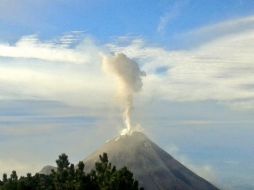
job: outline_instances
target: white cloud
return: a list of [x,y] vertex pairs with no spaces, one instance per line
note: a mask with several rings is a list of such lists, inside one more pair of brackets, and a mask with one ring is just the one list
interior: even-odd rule
[[233,19],[222,22],[208,26],[203,27],[196,30],[194,30],[188,33],[186,33],[186,35],[190,35],[193,36],[193,35],[197,36],[201,35],[202,37],[206,36],[206,38],[209,37],[213,36],[216,37],[224,35],[232,34],[248,30],[253,30],[254,28],[254,16],[248,16],[250,17],[245,17],[241,18]]
[[196,47],[196,45],[201,45],[210,41],[215,40],[218,38],[237,34],[238,33],[239,35],[244,32],[254,30],[254,16],[250,16],[248,17],[239,18],[228,20],[222,22],[206,26],[196,29],[186,33],[180,34],[179,33],[178,37],[183,43],[184,44],[190,48]]
[[181,7],[179,2],[178,2],[173,6],[174,7],[166,11],[166,13],[165,13],[160,17],[160,21],[157,27],[157,31],[160,33],[163,33],[170,22],[174,20],[180,13],[180,7]]
[[31,99],[54,100],[78,106],[88,106],[96,108],[99,105],[105,106],[107,101],[111,101],[109,97],[106,101],[104,97],[113,96],[114,88],[110,78],[109,80],[101,70],[101,53],[106,52],[103,47],[96,46],[90,38],[86,38],[73,47],[67,46],[66,48],[66,41],[62,42],[61,37],[59,41],[41,42],[36,36],[26,36],[13,45],[0,44],[0,86],[1,88],[0,99]]
[[[199,47],[188,50],[168,51],[159,47],[151,47],[141,40],[134,40],[127,46],[116,45],[110,44],[109,46],[112,50],[122,52],[131,57],[138,60],[143,64],[144,70],[149,74],[144,82],[144,94],[154,95],[159,98],[174,101],[200,101],[213,100],[226,103],[230,105],[240,103],[244,106],[243,102],[247,104],[249,108],[253,108],[254,92],[253,86],[254,82],[254,77],[252,73],[254,72],[253,54],[254,50],[254,30],[243,30],[239,29],[237,33],[222,36],[214,40]],[[162,74],[155,73],[160,68],[166,68]],[[217,26],[211,30],[215,31]],[[218,30],[221,30],[221,23]],[[240,21],[236,20],[237,24]]]
[[157,27],[157,31],[160,33],[164,33],[165,30],[168,26],[174,19],[180,15],[180,12],[183,7],[188,1],[176,1],[176,3],[174,3],[172,7],[168,8],[168,9],[160,18],[160,19],[159,23]]
[[[59,43],[47,42],[41,42],[36,36],[32,35],[30,36],[25,36],[23,37],[13,45],[5,44],[0,44],[0,56],[5,57],[19,58],[32,59],[38,59],[46,61],[63,62],[78,63],[76,64],[86,63],[90,63],[93,61],[91,57],[95,53],[99,55],[100,51],[89,39],[85,39],[83,43],[73,49],[69,49],[67,45],[73,42],[75,37],[72,35],[66,35],[59,39]],[[86,48],[89,47],[89,49]],[[95,50],[97,51],[92,51]],[[91,54],[88,53],[93,53]]]
[[[157,46],[150,46],[141,39],[133,39],[129,42],[126,38],[124,44],[118,43],[102,45],[97,45],[88,37],[76,45],[70,46],[72,39],[56,41],[43,42],[34,36],[23,37],[13,45],[4,44],[0,44],[0,74],[1,98],[31,98],[61,101],[70,104],[82,106],[96,107],[96,108],[112,105],[107,102],[114,100],[114,82],[101,71],[101,54],[108,54],[109,51],[125,53],[128,56],[136,60],[147,74],[144,84],[144,89],[141,94],[144,100],[148,100],[152,97],[159,99],[174,101],[200,101],[213,100],[227,104],[235,108],[240,108],[253,109],[254,93],[253,87],[254,81],[253,71],[254,71],[253,55],[254,47],[254,29],[246,25],[252,23],[253,17],[248,17],[243,19],[232,21],[227,21],[223,29],[223,23],[207,27],[208,29],[201,29],[200,32],[207,33],[211,31],[218,34],[219,37],[198,47],[193,48],[189,50],[180,50],[170,51]],[[229,31],[233,26],[237,32],[233,33]],[[227,30],[230,35],[225,35]]]

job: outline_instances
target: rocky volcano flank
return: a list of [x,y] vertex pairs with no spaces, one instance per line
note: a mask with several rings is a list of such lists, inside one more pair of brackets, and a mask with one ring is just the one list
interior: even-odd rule
[[[99,155],[103,154],[104,152],[108,154],[109,161],[118,168],[126,166],[133,172],[134,176],[139,182],[141,186],[148,190],[219,190],[216,187],[184,166],[170,155],[149,139],[141,132],[135,132],[130,135],[124,135],[111,140],[106,143],[102,147],[82,161],[85,163],[85,171],[88,172],[95,166],[95,162],[99,160]],[[54,168],[51,166],[47,166],[42,169],[40,173],[48,174]]]
[[108,153],[109,161],[118,168],[126,166],[133,172],[135,177],[146,190],[216,190],[217,188],[204,179],[200,177],[184,166],[146,137],[143,133],[139,132],[135,132],[130,135],[126,135],[118,137],[110,141],[105,144],[99,149],[94,153],[84,160],[85,166],[85,170],[88,171],[92,169],[96,161],[98,161],[99,155],[104,152]]

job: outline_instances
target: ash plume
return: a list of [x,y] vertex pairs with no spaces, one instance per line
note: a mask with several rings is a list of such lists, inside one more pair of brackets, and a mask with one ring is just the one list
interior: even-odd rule
[[139,92],[142,88],[143,85],[141,77],[146,75],[145,72],[141,71],[137,63],[129,58],[124,54],[120,53],[113,56],[104,56],[103,59],[103,69],[108,73],[114,75],[117,81],[118,89],[118,94],[120,101],[124,109],[123,112],[123,117],[126,128],[122,131],[122,134],[127,134],[132,132],[133,130],[132,122],[131,121],[131,117],[133,109],[133,101],[134,93],[135,93]]

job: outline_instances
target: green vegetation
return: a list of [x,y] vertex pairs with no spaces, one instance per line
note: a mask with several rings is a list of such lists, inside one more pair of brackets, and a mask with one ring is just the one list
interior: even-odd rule
[[3,178],[0,181],[0,190],[143,190],[143,188],[139,188],[138,181],[134,180],[133,175],[126,167],[117,170],[115,166],[112,166],[108,159],[107,154],[103,152],[103,155],[100,155],[100,161],[95,163],[95,168],[89,173],[85,173],[84,170],[85,165],[82,161],[78,163],[77,167],[74,167],[74,165],[69,163],[67,154],[61,154],[56,161],[57,165],[57,170],[52,170],[50,175],[38,174],[37,172],[33,177],[29,172],[26,177],[22,177],[18,178],[16,171],[13,171],[9,177],[5,174],[3,174]]

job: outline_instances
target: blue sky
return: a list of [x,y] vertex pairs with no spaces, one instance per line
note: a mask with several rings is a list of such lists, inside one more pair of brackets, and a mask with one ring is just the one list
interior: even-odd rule
[[[100,42],[110,41],[119,36],[133,35],[134,36],[141,36],[154,43],[159,43],[170,47],[169,41],[180,33],[184,33],[203,26],[216,23],[220,21],[235,18],[252,15],[254,6],[253,0],[231,0],[217,1],[207,0],[209,1],[199,0],[194,1],[188,0],[179,0],[181,1],[167,0],[157,1],[149,0],[145,2],[140,0],[136,1],[132,0],[128,1],[114,1],[102,0],[94,1],[88,0],[84,1],[76,0],[72,1],[66,0],[47,1],[37,0],[38,1],[24,0],[20,1],[12,0],[8,2],[4,0],[1,6],[1,35],[3,38],[16,39],[23,35],[35,34],[39,35],[41,39],[51,39],[70,31],[83,31],[92,36]],[[164,17],[165,25],[158,35],[158,30],[160,23]],[[166,45],[162,43],[166,41]]]
[[22,175],[29,171],[37,172],[43,165],[52,164],[60,153],[65,152],[70,155],[71,161],[76,162],[84,158],[107,140],[119,134],[123,127],[121,109],[115,95],[115,81],[104,73],[101,67],[101,56],[113,53],[123,53],[137,62],[147,75],[143,80],[143,90],[135,96],[135,108],[132,121],[141,125],[148,136],[179,160],[199,174],[225,189],[254,189],[254,163],[253,120],[254,106],[253,47],[254,39],[254,2],[250,0],[166,0],[156,1],[76,0],[2,0],[0,6],[0,174],[15,169]]

